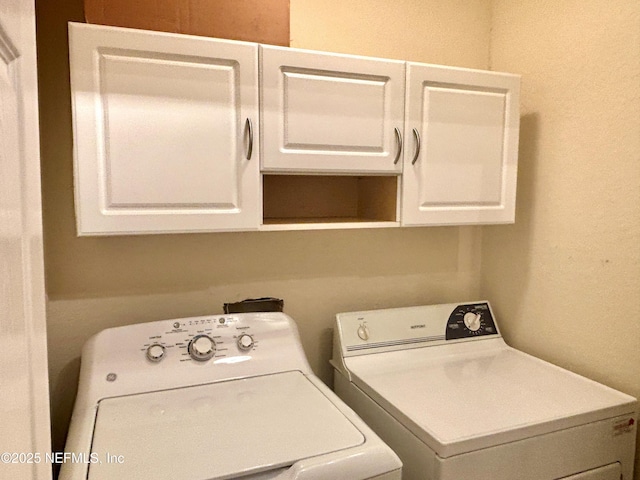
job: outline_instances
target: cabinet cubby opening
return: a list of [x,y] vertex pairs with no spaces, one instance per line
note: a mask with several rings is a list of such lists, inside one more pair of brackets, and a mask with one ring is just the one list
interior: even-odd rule
[[337,176],[315,175],[263,175],[263,225],[326,223],[397,222],[398,176]]

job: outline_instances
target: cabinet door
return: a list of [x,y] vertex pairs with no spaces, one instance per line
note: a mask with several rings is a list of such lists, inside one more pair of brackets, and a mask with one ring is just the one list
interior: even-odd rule
[[405,126],[406,145],[404,157],[402,225],[448,225],[499,223],[512,223],[515,219],[515,208],[519,122],[519,76],[515,75],[457,68],[407,63],[406,117]]
[[[253,44],[154,32],[70,23],[70,53],[74,132],[75,199],[79,235],[184,232],[257,229],[260,221],[260,193],[258,131],[257,45]],[[250,158],[250,137],[255,138]]]
[[382,172],[400,173],[402,169],[401,155],[404,108],[404,62],[265,46],[261,46],[261,78],[263,149],[262,166],[265,171],[373,173]]

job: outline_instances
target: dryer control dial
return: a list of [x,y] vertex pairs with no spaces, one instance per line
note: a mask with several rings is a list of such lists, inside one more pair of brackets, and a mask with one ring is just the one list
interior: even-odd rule
[[160,344],[156,343],[149,346],[146,351],[146,356],[149,360],[153,362],[157,362],[161,361],[164,357],[165,353],[165,347]]
[[213,357],[216,348],[214,340],[207,335],[203,334],[194,337],[190,342],[188,346],[188,351],[192,359],[199,361],[206,361]]
[[447,322],[445,338],[449,340],[466,339],[482,337],[489,335],[500,335],[494,322],[488,302],[477,302],[479,303],[462,304],[455,307],[449,316]]
[[369,336],[369,331],[368,327],[364,324],[361,324],[358,328],[357,330],[357,334],[359,338],[365,341],[368,341],[370,334]]
[[254,339],[248,334],[243,334],[238,337],[237,342],[238,348],[243,351],[247,351],[251,349],[254,345]]
[[482,317],[480,313],[474,312],[467,312],[464,316],[464,324],[469,330],[474,332],[480,329]]

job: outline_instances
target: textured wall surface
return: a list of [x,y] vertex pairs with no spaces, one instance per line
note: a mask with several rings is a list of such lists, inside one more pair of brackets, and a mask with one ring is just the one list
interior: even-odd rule
[[347,53],[483,69],[487,68],[486,59],[489,54],[489,46],[491,11],[489,0],[398,0],[391,2],[387,0],[291,0],[291,47]]
[[[285,298],[285,309],[298,323],[304,347],[314,371],[330,383],[331,328],[334,314],[340,311],[454,301],[478,297],[480,228],[431,228],[346,231],[271,232],[95,238],[76,238],[75,232],[72,179],[72,140],[66,26],[68,20],[82,21],[82,1],[57,2],[42,0],[38,2],[39,65],[45,246],[48,302],[48,332],[54,450],[62,449],[75,394],[81,346],[92,334],[108,327],[153,320],[221,312],[223,302],[268,295]],[[291,1],[291,27],[295,46],[482,68],[488,67],[490,1],[413,1],[383,2]]]
[[[494,1],[491,56],[493,69],[522,73],[522,116],[517,219],[515,225],[483,228],[481,294],[494,302],[506,339],[514,346],[637,397],[640,397],[640,322],[637,314],[640,297],[640,3],[636,0],[510,1]],[[640,478],[639,466],[636,461],[636,478]]]

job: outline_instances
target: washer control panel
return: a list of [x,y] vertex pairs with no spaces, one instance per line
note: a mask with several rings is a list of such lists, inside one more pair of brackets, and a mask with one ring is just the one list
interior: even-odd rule
[[488,303],[476,303],[472,304],[466,304],[457,306],[450,315],[446,327],[446,340],[459,339],[487,335],[493,335],[497,334],[496,328]]
[[88,382],[93,386],[86,388],[96,402],[104,398],[177,388],[272,374],[285,371],[300,371],[306,375],[312,372],[301,345],[295,321],[283,312],[250,312],[252,313],[221,314],[169,319],[110,328],[97,333],[87,341],[83,350],[80,382]]
[[140,347],[141,354],[151,363],[159,363],[171,359],[175,361],[193,361],[202,363],[231,356],[245,355],[258,347],[258,335],[252,331],[252,325],[241,321],[240,317],[232,315],[222,315],[207,317],[196,317],[166,322],[157,322],[163,327],[153,334],[148,336]]

